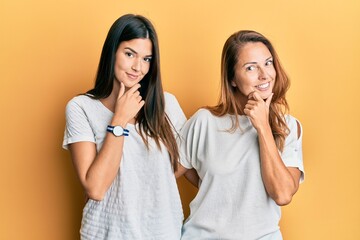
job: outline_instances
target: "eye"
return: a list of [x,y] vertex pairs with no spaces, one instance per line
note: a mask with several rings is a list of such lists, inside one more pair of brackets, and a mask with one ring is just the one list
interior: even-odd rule
[[252,71],[256,69],[256,66],[252,65],[246,67],[246,71]]
[[147,62],[151,62],[152,58],[151,57],[147,57],[143,59],[145,60],[143,61]]
[[125,52],[125,55],[129,57],[133,57],[135,55],[131,52]]
[[273,60],[270,60],[266,61],[265,65],[268,66],[273,65]]

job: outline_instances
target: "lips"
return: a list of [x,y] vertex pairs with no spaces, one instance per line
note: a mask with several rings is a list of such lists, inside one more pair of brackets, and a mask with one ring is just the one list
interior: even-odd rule
[[135,80],[139,77],[138,75],[134,75],[134,74],[127,73],[127,76],[132,79]]
[[255,86],[257,89],[262,90],[267,90],[270,86],[270,82],[269,82]]

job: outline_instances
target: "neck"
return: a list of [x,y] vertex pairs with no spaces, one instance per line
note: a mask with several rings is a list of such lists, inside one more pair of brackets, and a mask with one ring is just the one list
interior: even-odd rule
[[119,92],[120,84],[117,80],[114,80],[112,91],[109,96],[100,100],[103,104],[105,106],[111,111],[114,112],[115,110],[115,106],[118,96]]
[[246,96],[239,91],[237,90],[234,95],[236,103],[239,108],[239,110],[238,114],[240,115],[244,115],[244,109],[246,104],[248,100],[247,96]]

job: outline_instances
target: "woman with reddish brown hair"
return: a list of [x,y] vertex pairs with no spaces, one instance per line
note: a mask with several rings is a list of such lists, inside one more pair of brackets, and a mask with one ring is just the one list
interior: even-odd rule
[[[303,180],[304,172],[302,156],[302,129],[299,121],[288,114],[288,105],[285,95],[289,87],[289,80],[270,41],[262,35],[254,31],[239,31],[230,36],[225,43],[222,54],[221,73],[221,92],[219,101],[216,106],[201,109],[186,123],[181,132],[182,139],[180,143],[180,163],[177,176],[184,174],[189,169],[195,169],[199,178],[199,192],[190,205],[191,212],[183,227],[182,239],[217,239],[250,240],[254,239],[269,240],[275,240],[282,239],[278,224],[281,217],[280,206],[289,204],[293,196],[298,191],[299,183]],[[196,182],[196,176],[192,179]]]

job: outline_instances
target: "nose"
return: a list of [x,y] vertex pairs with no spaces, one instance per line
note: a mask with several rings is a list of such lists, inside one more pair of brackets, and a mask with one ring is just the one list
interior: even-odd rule
[[259,74],[259,80],[266,80],[268,79],[268,75],[266,71],[266,70],[261,67],[257,68],[260,70],[258,70]]
[[132,66],[132,70],[137,71],[135,72],[140,71],[141,67],[141,60],[139,59],[134,59]]

